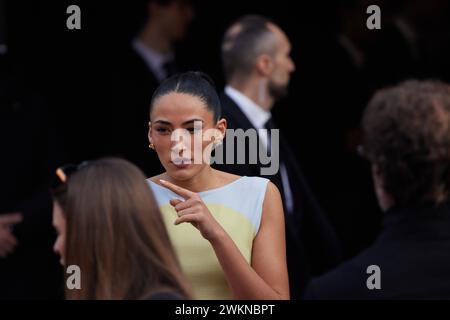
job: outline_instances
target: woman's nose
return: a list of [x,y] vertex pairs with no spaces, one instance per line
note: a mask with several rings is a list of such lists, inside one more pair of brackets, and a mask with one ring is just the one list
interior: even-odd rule
[[187,146],[182,141],[178,141],[180,142],[177,142],[173,145],[172,150],[173,153],[181,157],[186,150],[187,150]]

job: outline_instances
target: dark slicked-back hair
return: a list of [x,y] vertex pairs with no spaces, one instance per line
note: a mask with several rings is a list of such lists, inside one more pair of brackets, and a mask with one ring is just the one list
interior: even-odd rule
[[156,100],[165,95],[174,92],[188,94],[196,97],[200,99],[213,114],[214,121],[218,121],[221,117],[221,106],[219,98],[212,79],[206,73],[195,71],[188,71],[190,72],[180,73],[170,77],[163,81],[155,91],[152,98],[150,108],[150,113]]
[[384,182],[384,190],[394,198],[396,204],[406,206],[422,204],[431,202],[437,204],[448,200],[450,189],[450,85],[435,81],[410,81],[379,91],[371,100],[363,116],[363,125],[366,137],[365,151],[370,160],[377,166]]

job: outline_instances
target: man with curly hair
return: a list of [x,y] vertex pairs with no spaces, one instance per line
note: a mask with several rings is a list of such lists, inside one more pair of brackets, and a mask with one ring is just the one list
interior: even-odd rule
[[311,281],[305,293],[305,298],[316,299],[437,299],[450,298],[450,203],[449,199],[450,183],[450,86],[437,81],[416,81],[410,80],[393,87],[379,91],[371,100],[363,116],[363,126],[365,133],[365,145],[362,151],[371,163],[374,187],[380,206],[385,213],[382,232],[373,245],[359,255],[330,272]]

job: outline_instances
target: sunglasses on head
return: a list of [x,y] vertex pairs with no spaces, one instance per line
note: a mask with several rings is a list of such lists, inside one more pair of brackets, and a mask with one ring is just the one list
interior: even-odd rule
[[67,182],[69,177],[81,169],[85,167],[89,164],[89,161],[84,161],[79,164],[67,164],[57,168],[55,172],[55,173],[52,184],[51,189],[54,190],[60,189],[63,184],[64,186]]

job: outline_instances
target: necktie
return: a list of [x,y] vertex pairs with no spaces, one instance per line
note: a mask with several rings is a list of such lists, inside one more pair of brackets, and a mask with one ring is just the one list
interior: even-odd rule
[[271,131],[272,129],[276,129],[276,126],[272,119],[273,118],[269,118],[265,124],[264,127],[267,131],[267,152],[269,156],[271,152]]

